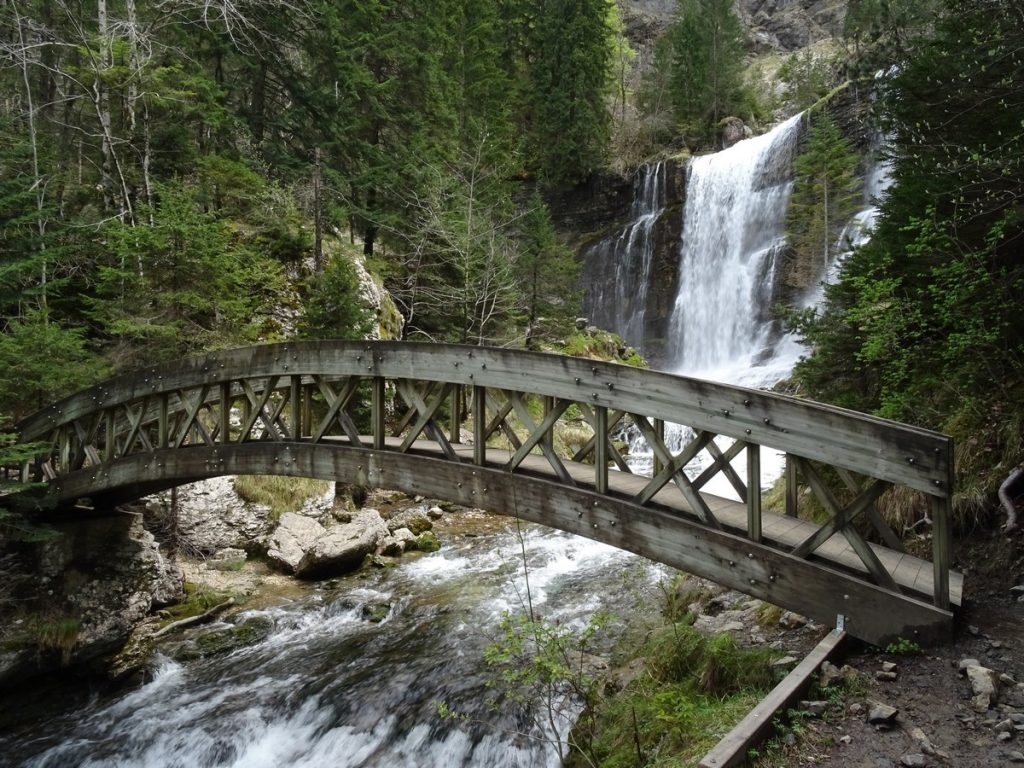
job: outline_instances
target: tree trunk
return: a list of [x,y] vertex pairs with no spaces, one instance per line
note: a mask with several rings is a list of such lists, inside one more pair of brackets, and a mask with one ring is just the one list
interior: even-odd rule
[[1002,529],[1006,532],[1016,530],[1018,526],[1015,499],[1024,493],[1024,468],[1018,466],[1013,469],[1001,485],[998,492],[999,499],[1007,514],[1007,521]]

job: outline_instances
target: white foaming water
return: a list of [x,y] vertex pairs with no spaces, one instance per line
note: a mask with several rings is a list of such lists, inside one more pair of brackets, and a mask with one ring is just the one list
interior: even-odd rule
[[[231,619],[236,626],[249,619],[273,624],[273,630],[264,640],[232,652],[184,662],[156,658],[151,681],[111,700],[93,700],[48,717],[29,732],[9,738],[0,733],[0,755],[31,768],[86,766],[93,768],[265,768],[329,766],[380,768],[492,768],[555,768],[560,764],[552,741],[565,739],[581,705],[560,692],[553,726],[544,715],[535,722],[512,710],[490,711],[485,702],[492,695],[483,666],[483,647],[494,638],[502,609],[520,612],[526,592],[522,549],[529,567],[530,592],[537,615],[569,627],[583,626],[594,611],[636,612],[638,599],[655,600],[657,581],[666,570],[619,550],[538,526],[526,525],[470,538],[452,538],[440,551],[402,562],[397,568],[365,572],[348,579],[346,588],[319,590],[268,609],[247,611]],[[434,702],[444,702],[472,719],[464,723],[439,718]],[[194,638],[228,626],[224,623],[192,631]],[[384,620],[373,610],[383,605],[390,607]]]
[[667,167],[663,160],[653,165],[644,165],[637,172],[630,222],[616,235],[600,242],[595,248],[594,258],[597,263],[614,265],[614,272],[609,278],[593,286],[587,296],[585,310],[591,320],[600,327],[614,329],[626,343],[638,346],[643,344],[647,301],[655,241],[655,225],[665,208]]
[[784,244],[783,226],[792,185],[791,166],[802,118],[797,115],[765,135],[739,142],[725,151],[693,159],[690,166],[683,220],[679,288],[669,328],[669,358],[675,371],[700,378],[739,383],[750,376],[763,379],[764,373],[755,372],[773,357],[773,334],[775,327],[770,311],[779,258]]

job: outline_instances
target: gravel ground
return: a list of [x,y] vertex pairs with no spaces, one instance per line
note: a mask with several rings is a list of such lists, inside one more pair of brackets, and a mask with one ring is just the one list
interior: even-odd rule
[[[1020,537],[1008,537],[998,532],[978,530],[958,544],[957,567],[965,572],[966,602],[959,615],[954,642],[945,646],[925,649],[920,653],[882,653],[879,649],[853,646],[838,664],[848,664],[857,674],[843,701],[831,703],[822,717],[798,717],[795,731],[762,748],[758,767],[828,765],[846,768],[885,768],[943,766],[978,768],[1024,764],[1024,601],[1016,587],[1024,584],[1024,546]],[[998,677],[998,692],[989,707],[975,703],[972,685],[960,667],[969,658]],[[883,704],[898,710],[888,727],[868,723],[868,715],[876,704]]]

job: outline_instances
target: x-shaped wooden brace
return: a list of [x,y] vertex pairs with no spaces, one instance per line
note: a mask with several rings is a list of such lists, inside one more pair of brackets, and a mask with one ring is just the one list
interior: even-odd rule
[[405,402],[415,409],[418,417],[406,435],[399,449],[403,453],[408,451],[417,438],[425,431],[440,447],[446,458],[451,461],[460,461],[447,438],[434,419],[435,415],[444,404],[449,394],[450,386],[444,383],[439,387],[429,387],[435,394],[426,401],[410,380],[396,380],[396,388]]
[[491,391],[487,389],[485,398],[487,404],[494,413],[493,417],[486,425],[484,432],[484,440],[489,439],[496,431],[500,430],[515,450],[521,448],[522,442],[511,426],[507,423],[507,417],[513,409],[513,403],[507,392],[505,402],[500,402]]
[[140,430],[149,402],[149,396],[144,396],[139,406],[138,413],[133,413],[131,405],[127,403],[123,406],[129,427],[128,432],[121,446],[121,455],[127,455],[131,453],[136,441],[139,442],[144,452],[151,452],[153,447],[145,430]]
[[875,552],[851,524],[855,516],[874,503],[891,484],[878,479],[845,507],[841,506],[828,486],[809,462],[795,455],[793,459],[815,494],[831,515],[831,519],[814,533],[795,546],[791,552],[796,557],[807,558],[837,532],[842,532],[867,569],[876,584],[896,592],[900,591],[892,576],[881,562]]
[[271,396],[276,387],[279,376],[270,376],[267,381],[265,386],[260,393],[256,392],[249,380],[244,379],[240,381],[243,392],[250,404],[250,411],[247,418],[242,425],[237,442],[246,442],[257,421],[262,421],[266,430],[274,441],[281,441],[282,437],[275,424],[274,420],[265,410]]
[[[320,376],[314,376],[314,380],[328,405],[328,410],[312,434],[312,443],[320,442],[328,432],[335,421],[339,424],[351,443],[356,446],[362,447],[358,429],[346,410],[358,389],[362,378],[353,376],[346,379],[340,391],[336,391],[331,387],[330,383]],[[280,408],[284,409],[284,401]]]
[[182,446],[187,438],[190,429],[194,424],[206,445],[215,445],[214,439],[204,425],[198,420],[198,416],[205,403],[209,389],[209,385],[202,385],[194,401],[182,390],[177,391],[178,396],[185,409],[185,419],[180,425],[173,447],[178,448]]
[[[620,471],[631,473],[633,472],[624,458],[614,445],[610,435],[611,430],[620,423],[626,415],[626,411],[612,411],[608,416],[608,422],[604,437],[608,457],[616,464]],[[595,452],[597,441],[597,419],[595,414],[588,404],[584,403],[577,404],[585,420],[595,431],[595,435],[579,450],[572,456],[572,461],[579,462]]]
[[552,408],[538,426],[534,421],[520,394],[512,390],[506,393],[518,417],[528,431],[527,438],[512,456],[507,466],[508,471],[514,471],[530,453],[534,447],[539,446],[543,454],[561,481],[569,486],[576,486],[575,482],[545,437],[573,401],[556,399]]
[[90,429],[86,430],[80,419],[73,420],[74,431],[82,450],[77,454],[72,468],[76,470],[84,467],[86,458],[95,466],[101,464],[102,460],[98,451],[93,443],[96,437],[101,421],[100,415],[96,416]]
[[747,498],[747,486],[736,472],[731,463],[734,458],[747,446],[743,441],[736,441],[724,453],[712,438],[705,447],[705,448],[715,461],[691,482],[695,490],[699,490],[715,475],[720,472],[724,474],[742,501],[746,504]]
[[713,440],[714,434],[704,431],[699,432],[693,440],[685,446],[678,455],[673,456],[646,417],[636,414],[629,414],[662,464],[663,468],[634,499],[635,503],[644,505],[668,483],[673,480],[692,510],[705,524],[715,529],[721,529],[721,525],[682,469]]

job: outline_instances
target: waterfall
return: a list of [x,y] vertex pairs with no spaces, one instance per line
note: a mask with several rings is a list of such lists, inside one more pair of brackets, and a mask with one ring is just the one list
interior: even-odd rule
[[601,327],[616,330],[626,343],[636,346],[643,344],[646,319],[647,299],[654,245],[654,228],[665,207],[666,178],[667,170],[663,160],[653,165],[642,166],[637,172],[634,195],[629,222],[619,233],[600,242],[591,255],[596,263],[608,265],[613,269],[604,280],[595,282],[588,294],[585,311],[592,322]]
[[799,114],[762,136],[744,140],[723,151],[694,159],[690,165],[683,218],[679,289],[669,324],[669,367],[688,375],[754,385],[769,378],[780,354],[788,358],[796,352],[786,343],[780,350],[771,311],[777,267],[784,243],[784,222],[792,184],[791,166],[802,121]]

